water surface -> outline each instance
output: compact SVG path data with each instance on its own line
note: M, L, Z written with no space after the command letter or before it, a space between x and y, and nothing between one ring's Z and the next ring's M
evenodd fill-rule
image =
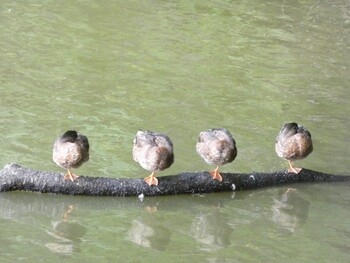
M175 144L175 164L160 175L212 169L195 153L195 145L199 131L214 127L224 127L230 130L237 142L238 156L232 164L222 167L222 171L240 172L285 170L287 163L275 156L274 141L280 127L287 121L295 121L304 125L311 131L314 143L314 153L297 164L314 170L336 174L349 175L349 115L350 7L348 1L250 1L243 3L232 1L110 1L4 1L0 3L1 35L0 123L1 165L11 162L36 169L64 172L51 161L53 140L68 129L76 129L88 136L91 146L91 159L76 172L83 175L113 177L143 177L149 173L132 160L131 150L133 138L139 128L167 133ZM147 198L142 202L136 198L102 198L72 197L27 193L1 193L1 253L5 261L66 261L135 262L188 261L189 257L195 262L314 262L322 258L324 262L345 262L349 255L350 230L346 222L350 195L348 185L297 185L297 190L286 197L284 187L251 192L214 194L202 196Z

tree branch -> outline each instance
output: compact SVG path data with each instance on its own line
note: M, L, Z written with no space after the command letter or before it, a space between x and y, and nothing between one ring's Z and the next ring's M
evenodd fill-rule
M226 191L236 191L300 183L339 182L350 181L350 176L344 176L327 174L307 169L303 169L299 174L292 174L285 171L281 171L269 173L253 173L247 174L221 173L224 181L220 182L212 179L209 173L205 171L199 172L186 172L175 175L158 177L159 182L159 186L148 186L141 177L136 179L124 178L120 179L116 178L112 178L81 176L77 180L73 182L63 179L63 175L59 173L40 171L22 167L16 164L8 164L0 172L0 192L20 190L47 193L74 195L97 196L138 196L141 194L148 196L186 194L206 193Z

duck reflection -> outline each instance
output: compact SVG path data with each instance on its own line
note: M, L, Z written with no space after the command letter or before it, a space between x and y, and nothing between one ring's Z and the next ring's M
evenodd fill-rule
M171 238L171 233L168 229L163 226L159 224L154 220L146 221L146 219L141 218L137 218L132 221L131 228L128 230L126 238L130 241L140 246L147 248L151 248L160 251L164 251L170 242Z
M62 216L62 220L58 221L52 221L52 231L47 231L48 235L49 235L55 239L55 242L50 242L45 244L46 247L53 252L65 255L69 255L80 250L78 245L81 241L81 238L85 235L86 231L85 227L75 222L70 222L69 218L69 214L74 210L74 206L70 205L67 210Z
M200 213L196 215L192 223L190 232L194 239L203 245L202 250L212 251L220 249L228 246L231 244L230 239L231 234L233 230L227 223L222 214L219 210L219 208L215 208L212 212L208 213Z
M272 220L282 228L290 233L294 233L297 229L299 224L306 221L308 214L309 207L310 203L302 198L298 194L296 189L291 191L283 192L276 198L274 198L272 208Z

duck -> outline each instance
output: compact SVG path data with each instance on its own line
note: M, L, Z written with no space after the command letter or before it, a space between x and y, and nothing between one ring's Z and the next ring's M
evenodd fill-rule
M53 152L53 160L56 164L62 168L67 169L67 174L64 175L64 180L70 180L73 182L79 178L79 176L71 172L71 168L79 168L81 165L89 160L89 145L88 138L74 130L69 130L54 141Z
M139 130L136 135L133 141L133 159L140 164L141 167L151 172L151 174L143 179L150 186L154 185L157 186L158 184L158 180L155 176L156 172L162 171L168 168L172 165L174 161L173 144L169 137L165 134L160 133L156 133L152 131L147 131Z
M294 161L303 159L307 157L313 150L313 145L312 141L311 134L305 127L294 122L284 124L276 138L275 149L278 156L287 160L289 164L288 172L298 174L301 172L302 168L296 167L294 165Z
M204 161L211 165L216 165L216 169L209 172L213 179L214 180L222 181L222 177L219 172L220 166L230 163L236 158L237 154L237 150L236 143L230 132L224 128L215 128L200 132L196 146L196 150L199 155L204 159Z

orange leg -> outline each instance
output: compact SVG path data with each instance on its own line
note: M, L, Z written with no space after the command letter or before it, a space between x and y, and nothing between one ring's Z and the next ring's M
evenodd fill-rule
M71 180L73 183L76 179L80 178L78 177L80 176L73 174L70 170L69 168L68 171L66 175L64 176L64 180Z
M286 192L284 193L287 194L291 192L292 192L297 190L294 188L288 188Z
M290 166L288 170L289 173L293 173L298 174L301 172L302 168L295 167L293 166L293 162L291 161L287 161L289 162L289 166Z
M222 181L222 177L219 172L219 166L216 166L218 167L214 170L209 172L213 179L214 180Z
M154 176L155 174L154 170L151 175L145 178L144 179L144 180L149 186L154 185L156 185L157 187L158 183L158 179Z
M68 210L64 213L63 217L63 221L66 222L68 220L68 216L74 209L74 205L69 205Z
M157 207L155 206L146 206L144 209L146 210L144 211L148 211L147 212L152 214L153 213L157 212Z

